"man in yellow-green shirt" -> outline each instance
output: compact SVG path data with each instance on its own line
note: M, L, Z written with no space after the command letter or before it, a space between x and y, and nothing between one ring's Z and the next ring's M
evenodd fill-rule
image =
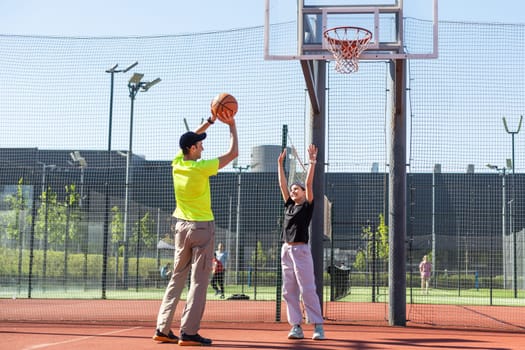
M201 154L204 149L202 141L207 137L205 132L216 120L218 116L212 116L193 132L187 132L180 137L179 144L181 149L176 155L172 163L172 171L176 201L177 205L173 215L176 220L174 241L175 245L173 273L166 289L159 311L157 319L157 328L153 339L160 342L169 343L177 343L181 345L211 345L213 340L200 336L198 332L205 307L207 291L212 264L215 230L214 218L211 206L210 186L209 177L217 174L218 170L226 166L238 156L238 140L236 126L233 116L227 115L222 115L220 120L229 126L230 134L230 143L228 151L220 157L208 160L201 160ZM184 310L180 322L180 338L173 334L171 327L175 311L190 270L191 270L191 281Z

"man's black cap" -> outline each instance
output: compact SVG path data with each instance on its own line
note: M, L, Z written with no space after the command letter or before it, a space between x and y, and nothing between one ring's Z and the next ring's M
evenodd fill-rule
M194 145L199 141L201 141L205 139L207 135L204 133L199 134L189 131L184 134L180 137L179 144L180 148L183 149L189 148Z

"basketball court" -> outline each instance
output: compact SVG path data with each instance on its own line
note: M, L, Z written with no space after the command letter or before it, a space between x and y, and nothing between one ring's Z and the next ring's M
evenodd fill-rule
M357 313L344 311L346 323L327 320L325 328L327 340L315 341L308 338L312 331L311 325L304 325L306 339L289 341L286 336L290 327L286 321L285 306L281 307L280 322L269 322L275 315L275 303L237 302L234 307L226 301L208 301L200 334L213 339L213 347L224 349L460 349L523 349L523 308L488 307L484 310L472 306L469 315L456 306L435 307L429 303L414 306L432 316L432 322L418 321L407 305L406 257L407 207L406 193L407 115L407 65L410 60L432 60L438 58L438 0L265 0L264 56L267 61L296 61L303 74L309 106L309 141L319 146L318 163L314 192L325 194L324 165L327 161L327 82L328 70L333 69L350 80L357 78L363 65L379 61L388 64L389 96L388 132L389 152L388 170L389 253L387 303L362 303L360 310L368 315L375 314L376 324L355 318ZM168 344L157 345L152 338L159 301L130 300L63 300L43 301L38 299L18 300L0 301L5 319L0 325L1 342L0 349L112 349L150 349ZM323 233L325 229L325 215L322 206L317 206L313 216L311 244L317 276L323 275ZM482 315L489 326L505 324L505 331L487 330L473 330L474 324L465 329L440 327L438 322L449 317L465 317L464 324L476 319L467 316ZM427 40L425 45L413 47L404 35L403 20L414 13L422 20L419 35ZM511 311L520 322L510 324L500 315ZM288 20L298 24L291 31L286 25ZM123 310L129 310L125 319L120 318ZM290 146L283 136L283 148ZM176 320L172 328L176 332L178 324ZM359 304L353 303L354 312ZM283 24L287 30L279 31Z

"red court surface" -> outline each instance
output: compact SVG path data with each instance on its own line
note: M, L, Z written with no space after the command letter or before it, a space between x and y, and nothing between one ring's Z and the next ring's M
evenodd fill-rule
M290 328L286 321L285 306L281 308L281 322L275 322L275 303L254 301L208 301L200 334L213 339L212 348L225 349L302 349L425 349L500 350L525 349L525 308L491 307L463 307L443 305L409 305L409 321L406 327L390 327L385 319L385 305L376 303L346 303L341 306L339 318L352 318L352 322L329 319L325 326L327 339L323 341L311 341L312 325L304 325L306 340L287 340L287 334ZM72 349L77 350L130 350L179 348L177 344L158 344L151 339L154 332L156 316L160 300L142 300L0 299L0 350ZM183 303L179 303L172 330L176 333Z
M289 327L285 322L277 323L259 323L203 322L200 334L213 339L213 345L207 348L228 349L295 349L299 350L316 349L365 349L369 350L382 349L423 349L427 350L440 349L484 350L489 349L525 349L525 334L500 332L436 329L412 327L386 327L346 325L327 323L325 327L327 339L323 341L314 341L308 338L301 340L287 340L287 334ZM0 326L0 349L12 350L61 349L88 350L131 350L180 348L175 344L158 344L152 340L154 326L140 325L105 326L98 325L50 324L3 322ZM304 325L305 337L311 336L312 326Z

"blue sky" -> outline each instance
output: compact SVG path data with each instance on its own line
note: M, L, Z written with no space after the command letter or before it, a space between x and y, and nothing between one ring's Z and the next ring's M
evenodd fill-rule
M74 37L141 36L206 32L262 26L264 22L264 0L183 1L171 0L93 0L80 2L72 0L0 0L0 34L57 36ZM484 0L439 0L439 20L444 21L453 21L503 23L524 23L525 1L507 0L500 2ZM122 109L124 117L121 125L115 118L113 128L113 149L127 149L127 132L128 111ZM19 141L32 140L16 133L16 140L12 140L6 147L18 147ZM90 142L96 142L96 147L89 144L82 144L87 149L104 147L105 143L96 138L89 138ZM172 150L164 145L163 149L169 149L170 155L152 156L144 152L148 159L169 159ZM501 126L501 118L497 116L497 127L503 138L507 137ZM169 86L169 78L166 73L158 74L164 79L161 86ZM430 2L433 0L404 0L406 5L412 3ZM104 136L105 130L101 132L91 124L82 125L94 132L98 130ZM141 96L140 107L144 107L148 101L147 96ZM45 127L47 122L38 119L34 125ZM38 144L43 149L56 148L56 145ZM127 61L118 60L122 68L136 59ZM123 96L124 106L128 107L127 96ZM516 115L508 115L511 125ZM115 62L111 61L103 69L109 68ZM140 145L134 140L134 150ZM74 138L74 134L70 134L70 143ZM162 95L160 90L153 97ZM3 96L10 96L8 89ZM68 112L67 108L62 108L61 112ZM162 149L155 144L151 148ZM276 1L297 1L295 0L271 0ZM248 157L250 152L245 152L244 157ZM485 164L476 164L482 169ZM506 155L494 159L505 159ZM157 75L145 77L153 79ZM141 68L147 66L141 62ZM315 0L328 2L332 0ZM121 88L119 92L126 93ZM333 0L338 2L347 0Z
M92 0L86 1L64 0L1 0L0 5L0 34L71 36L124 36L185 33L249 27L262 25L264 20L264 0L181 1L173 0ZM439 20L515 23L524 23L525 4L524 0L506 0L502 1L486 0L439 0ZM405 0L405 5L410 2Z

